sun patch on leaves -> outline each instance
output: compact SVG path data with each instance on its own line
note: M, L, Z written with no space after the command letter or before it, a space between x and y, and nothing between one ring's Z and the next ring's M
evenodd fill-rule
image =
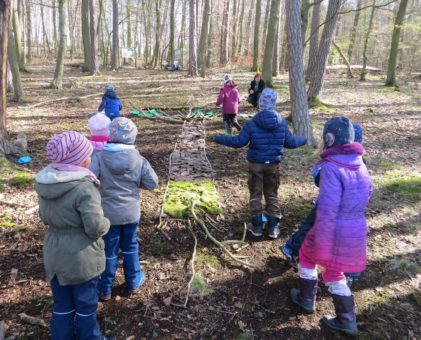
M389 191L396 194L399 198L413 201L417 201L421 200L421 174L417 172L407 173L403 171L395 170L386 172L384 176L380 179L382 185Z

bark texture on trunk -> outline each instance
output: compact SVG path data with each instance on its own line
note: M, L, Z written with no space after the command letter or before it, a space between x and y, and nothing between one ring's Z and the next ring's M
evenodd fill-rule
M117 70L119 67L119 15L118 0L113 0L112 5L113 3L113 21L112 42L112 56L111 65L112 69Z
M367 56L367 52L369 40L373 25L373 21L375 13L376 7L376 0L373 0L368 26L365 36L364 40L363 57L363 63L360 75L360 81L365 81L366 79L366 70L368 57Z
M308 144L312 145L316 145L313 135L311 123L308 111L308 106L305 83L303 60L303 46L301 37L300 6L300 1L293 0L295 1L287 1L286 5L287 21L287 35L289 50L289 84L291 104L291 113L294 131L295 134L307 136Z
M229 41L229 18L230 4L230 0L226 0L225 3L223 15L222 28L221 42L220 47L220 66L224 66L228 63L229 59L229 45L228 47Z
M310 45L309 50L308 61L306 73L306 78L309 79L315 67L317 60L317 55L319 44L319 33L320 15L320 11L321 3L319 2L313 6L311 26L311 30Z
M90 71L92 75L96 75L99 73L98 58L98 46L96 30L96 10L94 2L94 0L89 0L90 23L90 30L91 52L91 69Z
M204 78L206 73L207 55L208 36L209 32L210 10L210 0L204 0L203 18L199 44L198 53L198 66L200 71L200 75Z
M348 54L348 61L351 62L356 39L358 25L359 23L360 14L361 10L362 0L358 0L355 13L353 25L351 32L350 41L347 54Z
M8 55L9 31L11 12L11 0L2 0L0 3L0 140L4 140L6 138L7 126L7 99L6 95L7 87L7 65Z
M254 44L253 53L253 62L252 71L255 72L259 71L260 68L259 63L260 57L259 59L260 53L260 28L261 6L261 0L256 0L255 18L254 37L254 41L253 46Z
M9 34L8 53L9 63L12 75L13 81L13 100L16 102L21 102L23 98L23 93L19 69L18 56L15 44L16 39L13 32L11 30Z
M193 76L197 76L197 54L195 34L195 1L193 0L189 0L189 72L188 70L189 75Z
M50 86L51 88L56 89L62 89L63 73L64 62L65 44L67 39L66 32L66 16L65 12L66 4L66 0L58 0L59 8L59 34L60 38L59 42L57 55L56 60L56 65L55 69L54 78Z
M91 40L89 20L90 16L89 12L89 4L90 0L82 0L81 5L81 21L82 37L84 57L84 63L83 70L86 72L90 72L92 69L91 45Z

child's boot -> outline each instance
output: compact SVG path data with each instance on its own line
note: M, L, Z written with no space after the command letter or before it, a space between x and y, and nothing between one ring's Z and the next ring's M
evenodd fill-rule
M247 228L251 233L254 236L258 237L262 236L263 232L263 218L262 214L257 214L259 215L253 215L251 219L251 223L249 223Z
M303 309L308 313L313 313L315 309L316 294L317 286L317 280L312 280L300 278L300 289L292 288L290 292L290 296L293 302L299 306Z
M297 262L297 256L295 256L294 252L291 247L287 244L285 244L279 248L282 253L287 259L289 261L293 263Z
M231 124L227 121L224 121L224 125L226 132L227 135L232 135L232 128Z
M268 236L273 239L275 239L279 236L280 232L280 219L275 217L269 216L268 217L268 224L267 222L268 228Z
M336 313L336 317L328 316L324 316L322 320L328 327L334 330L342 332L348 335L354 336L358 336L358 329L356 321L355 308L354 300L353 296L343 296L332 294L334 304Z

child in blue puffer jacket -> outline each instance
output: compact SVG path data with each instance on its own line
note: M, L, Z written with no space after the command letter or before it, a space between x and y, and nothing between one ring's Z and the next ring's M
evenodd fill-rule
M122 109L122 104L120 100L117 96L115 89L112 85L107 85L105 91L105 92L102 98L102 101L98 109L98 113L99 112L105 111L106 116L110 118L112 120L120 116L120 112Z
M266 207L266 212L269 237L275 239L279 236L280 230L280 220L282 216L278 198L278 190L280 182L280 163L283 158L283 148L296 148L306 144L307 140L304 136L294 137L289 130L286 122L276 111L276 106L277 94L273 89L265 88L262 93L259 100L260 112L244 126L239 135L234 137L229 135L220 135L215 137L216 143L236 148L240 148L249 145L247 156L249 163L249 178L248 183L250 195L250 200L251 222L247 228L253 236L260 237L263 233L263 215L262 196L265 195Z

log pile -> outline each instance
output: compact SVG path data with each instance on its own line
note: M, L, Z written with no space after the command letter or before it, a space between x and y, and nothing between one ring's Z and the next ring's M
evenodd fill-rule
M209 179L213 178L214 173L210 163L206 156L205 142L206 136L205 130L202 123L184 123L179 139L173 152L170 156L170 161L169 178L172 180L181 180L188 181L200 179Z

